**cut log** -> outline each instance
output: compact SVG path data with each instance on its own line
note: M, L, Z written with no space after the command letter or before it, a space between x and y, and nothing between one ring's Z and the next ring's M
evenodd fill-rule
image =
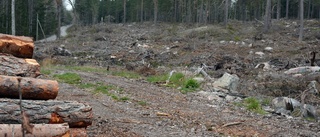
M6 76L0 75L0 97L10 98L14 98L18 99L19 97L19 87L22 93L22 98L25 99L43 100L54 99L56 98L58 94L59 88L58 82L54 80L50 80L38 79L34 78L22 77ZM18 79L20 79L20 83L19 81Z
M82 128L78 129L79 128L69 128L68 124L66 123L62 124L34 124L34 127L32 133L24 135L27 137L85 137L87 136L86 129ZM1 137L12 136L22 137L22 133L21 124L0 124L0 135Z
M36 60L32 59L24 59L15 57L11 55L7 54L0 53L0 75L18 76L27 77L32 77L36 78L37 77L40 75L40 66L39 64Z
M88 104L71 101L58 101L52 100L46 101L24 100L22 102L22 107L29 119L30 123L41 124L39 123L51 124L55 124L68 123L71 128L73 127L78 128L86 127L92 124L93 116L92 108ZM0 99L0 123L7 124L21 124L21 119L20 108L18 99Z
M34 45L33 39L31 37L17 36L2 34L0 34L0 52L3 53L8 53L13 55L17 57L24 58L32 58L33 55Z

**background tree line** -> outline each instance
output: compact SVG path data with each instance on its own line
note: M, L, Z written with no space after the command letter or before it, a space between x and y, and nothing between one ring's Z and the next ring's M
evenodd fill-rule
M50 35L58 31L59 19L61 19L62 24L70 24L72 20L74 24L81 25L89 25L104 22L120 23L133 22L142 22L146 21L163 22L194 23L207 24L226 22L231 19L243 21L264 20L266 13L267 0L64 0L64 4L69 2L72 6L72 10L68 11L64 8L59 9L58 0L16 0L15 5L16 31L16 35L22 35L36 37L37 28L41 27L37 24L40 23L45 35ZM271 13L270 18L275 19L285 18L286 19L299 19L299 0L271 0ZM11 0L0 0L0 32L10 34L11 32ZM308 19L320 18L320 0L303 0L304 4L304 17ZM43 34L38 36L42 38Z

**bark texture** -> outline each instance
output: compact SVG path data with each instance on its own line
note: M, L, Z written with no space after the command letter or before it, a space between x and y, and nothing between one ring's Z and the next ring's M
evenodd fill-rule
M0 53L0 75L17 76L27 77L31 77L35 78L39 76L40 74L40 66L38 62L36 60L32 59L26 59L18 58L8 54Z
M15 36L3 34L0 33L0 52L2 53L6 53L11 54L14 56L22 58L32 58L33 55L34 45L32 38L28 37L20 36Z
M62 123L64 124L34 124L34 125L32 133L28 134L26 134L26 137L87 137L87 134L85 129L83 128L69 128L68 124L66 123ZM19 124L1 124L0 127L0 136L4 137L7 136L15 136L20 137L22 136L22 132L21 125Z
M59 89L59 85L57 81L53 80L36 79L34 78L22 77L4 76L0 75L0 97L11 98L19 98L19 90L21 90L22 94L22 98L25 99L43 100L54 99L57 97ZM20 78L20 83L19 81Z
M22 107L30 121L30 123L41 124L39 123L51 124L55 124L68 123L69 127L73 128L74 127L79 128L86 127L92 124L93 116L92 108L88 104L71 101L56 101L52 100L46 101L22 100ZM21 117L20 108L19 104L20 100L16 99L0 99L0 123L7 124L21 124Z

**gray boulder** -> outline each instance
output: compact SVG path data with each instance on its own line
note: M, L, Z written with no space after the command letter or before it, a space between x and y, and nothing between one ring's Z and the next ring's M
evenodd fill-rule
M224 75L213 83L213 87L218 88L226 89L228 91L232 93L237 93L237 88L239 83L239 79L240 80L238 76L234 74L235 75L232 75L228 73L224 73Z

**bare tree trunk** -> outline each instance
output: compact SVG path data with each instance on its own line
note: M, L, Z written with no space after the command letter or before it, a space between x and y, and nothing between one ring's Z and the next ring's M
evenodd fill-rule
M278 0L277 3L277 20L279 20L281 16L281 0Z
M227 26L228 20L228 14L229 4L229 0L225 0L225 12L224 21L224 25Z
M308 0L308 8L307 15L307 19L310 19L311 11L311 1L313 0Z
M78 25L78 16L74 3L73 4L72 0L68 0L69 3L72 7L73 19L73 23L74 25Z
M29 24L28 29L29 36L31 36L33 31L33 7L34 9L33 4L33 0L28 0L28 24L29 22L28 26Z
M192 1L190 0L188 0L187 9L187 19L186 17L187 23L191 23L192 21Z
M153 0L154 4L154 24L158 23L157 22L158 12L158 0Z
M144 8L144 0L141 0L141 17L140 18L141 22L143 22Z
M209 7L210 5L209 0L206 0L205 13L204 19L204 23L207 24L208 20L208 17L210 12L209 11Z
M300 26L299 37L298 41L301 42L302 42L303 38L303 34L304 24L304 5L303 0L300 0L299 3L300 3L299 6L299 10L300 16L299 14L300 20Z
M11 7L11 11L12 23L11 21L12 25L11 27L12 31L11 34L14 35L16 35L15 20L15 0L12 0Z
M289 1L291 0L286 0L286 19L290 18L288 17L289 11Z
M57 39L60 39L61 35L60 37L61 33L61 29L60 31L61 25L61 12L62 0L56 0L57 8L57 17L58 21L57 32L56 33Z
M128 0L123 0L123 12L124 10L123 17L123 23L126 23L126 1Z
M266 8L265 15L265 25L264 23L265 27L264 25L264 31L265 33L268 32L269 28L270 30L271 24L271 0L267 0Z

